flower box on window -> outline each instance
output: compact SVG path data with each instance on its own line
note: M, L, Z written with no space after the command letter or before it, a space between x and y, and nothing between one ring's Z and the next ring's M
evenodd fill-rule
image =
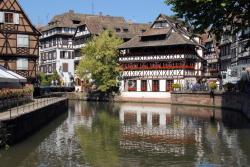
M138 89L134 88L128 88L128 91L136 91Z

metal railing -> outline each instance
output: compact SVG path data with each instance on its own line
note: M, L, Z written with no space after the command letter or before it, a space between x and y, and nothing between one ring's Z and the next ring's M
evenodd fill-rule
M65 97L61 94L52 94L48 95L42 96L32 100L31 102L24 104L22 104L16 103L16 106L12 107L14 106L8 108L4 111L0 113L0 121L3 120L10 119L16 117L17 117L26 113L28 113L36 110L47 106L54 103L58 102L65 99Z
M200 84L195 84L193 85L185 86L181 86L181 88L176 88L174 89L173 87L173 91L176 92L188 93L193 92L193 93L196 92L200 92L207 93L211 92L212 90L208 85ZM212 91L216 92L224 92L224 88L222 86L218 85L216 89Z

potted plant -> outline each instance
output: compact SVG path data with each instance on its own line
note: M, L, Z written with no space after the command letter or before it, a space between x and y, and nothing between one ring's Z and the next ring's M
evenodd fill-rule
M181 84L177 83L174 83L172 86L172 87L174 90L175 91L179 91L181 87Z
M217 86L216 82L211 82L209 85L209 87L211 90L212 91L216 90L218 86Z

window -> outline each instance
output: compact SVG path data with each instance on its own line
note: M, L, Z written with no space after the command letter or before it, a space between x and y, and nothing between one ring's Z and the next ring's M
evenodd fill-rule
M56 64L55 62L52 66L53 70L53 72L56 71Z
M123 31L125 32L129 32L128 28L124 28Z
M19 35L18 33L17 38L17 47L29 47L29 36L27 35Z
M159 90L159 80L153 80L152 91L154 92L158 92Z
M48 55L48 60L51 60L51 52L49 52Z
M47 61L48 59L48 55L47 51L44 55L44 60Z
M64 63L62 64L63 68L63 72L68 72L68 63Z
M23 58L19 58L18 60L17 58L17 64L16 62L17 70L28 70L28 59Z
M158 22L154 24L154 28L162 28L169 27L169 25L165 22Z
M41 66L41 71L45 73L47 73L47 67L45 66Z
M141 83L141 91L147 91L147 80L142 80Z
M48 72L51 73L52 73L52 65L49 65L48 68Z
M69 33L69 28L64 28L64 31L67 33Z
M4 13L5 23L14 23L13 14L14 13Z
M72 20L73 24L80 24L81 22L82 21L76 20Z
M205 46L207 50L207 52L214 52L215 50L214 51L214 46L212 42L209 42L205 44Z
M53 54L53 59L56 59L57 58L56 53L56 51L54 51Z
M56 46L56 39L54 39L52 40L53 46Z
M0 23L15 24L19 24L19 14L17 13L4 12L0 12Z
M136 91L137 89L137 88L136 85L137 87L136 80L129 80L128 83L128 91Z
M60 51L60 58L63 59L66 57L66 51Z
M68 45L68 41L69 43L68 39L62 39L62 45Z
M119 28L115 28L116 32L120 32L122 30Z
M167 80L166 83L166 90L167 92L172 90L172 86L174 82L173 80Z
M72 52L70 50L68 53L68 59L72 59Z

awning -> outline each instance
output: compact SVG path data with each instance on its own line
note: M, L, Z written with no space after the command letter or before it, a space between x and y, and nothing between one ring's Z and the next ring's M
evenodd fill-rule
M0 82L13 82L18 83L23 82L21 83L27 82L27 79L11 71L4 68L5 67L0 66Z

